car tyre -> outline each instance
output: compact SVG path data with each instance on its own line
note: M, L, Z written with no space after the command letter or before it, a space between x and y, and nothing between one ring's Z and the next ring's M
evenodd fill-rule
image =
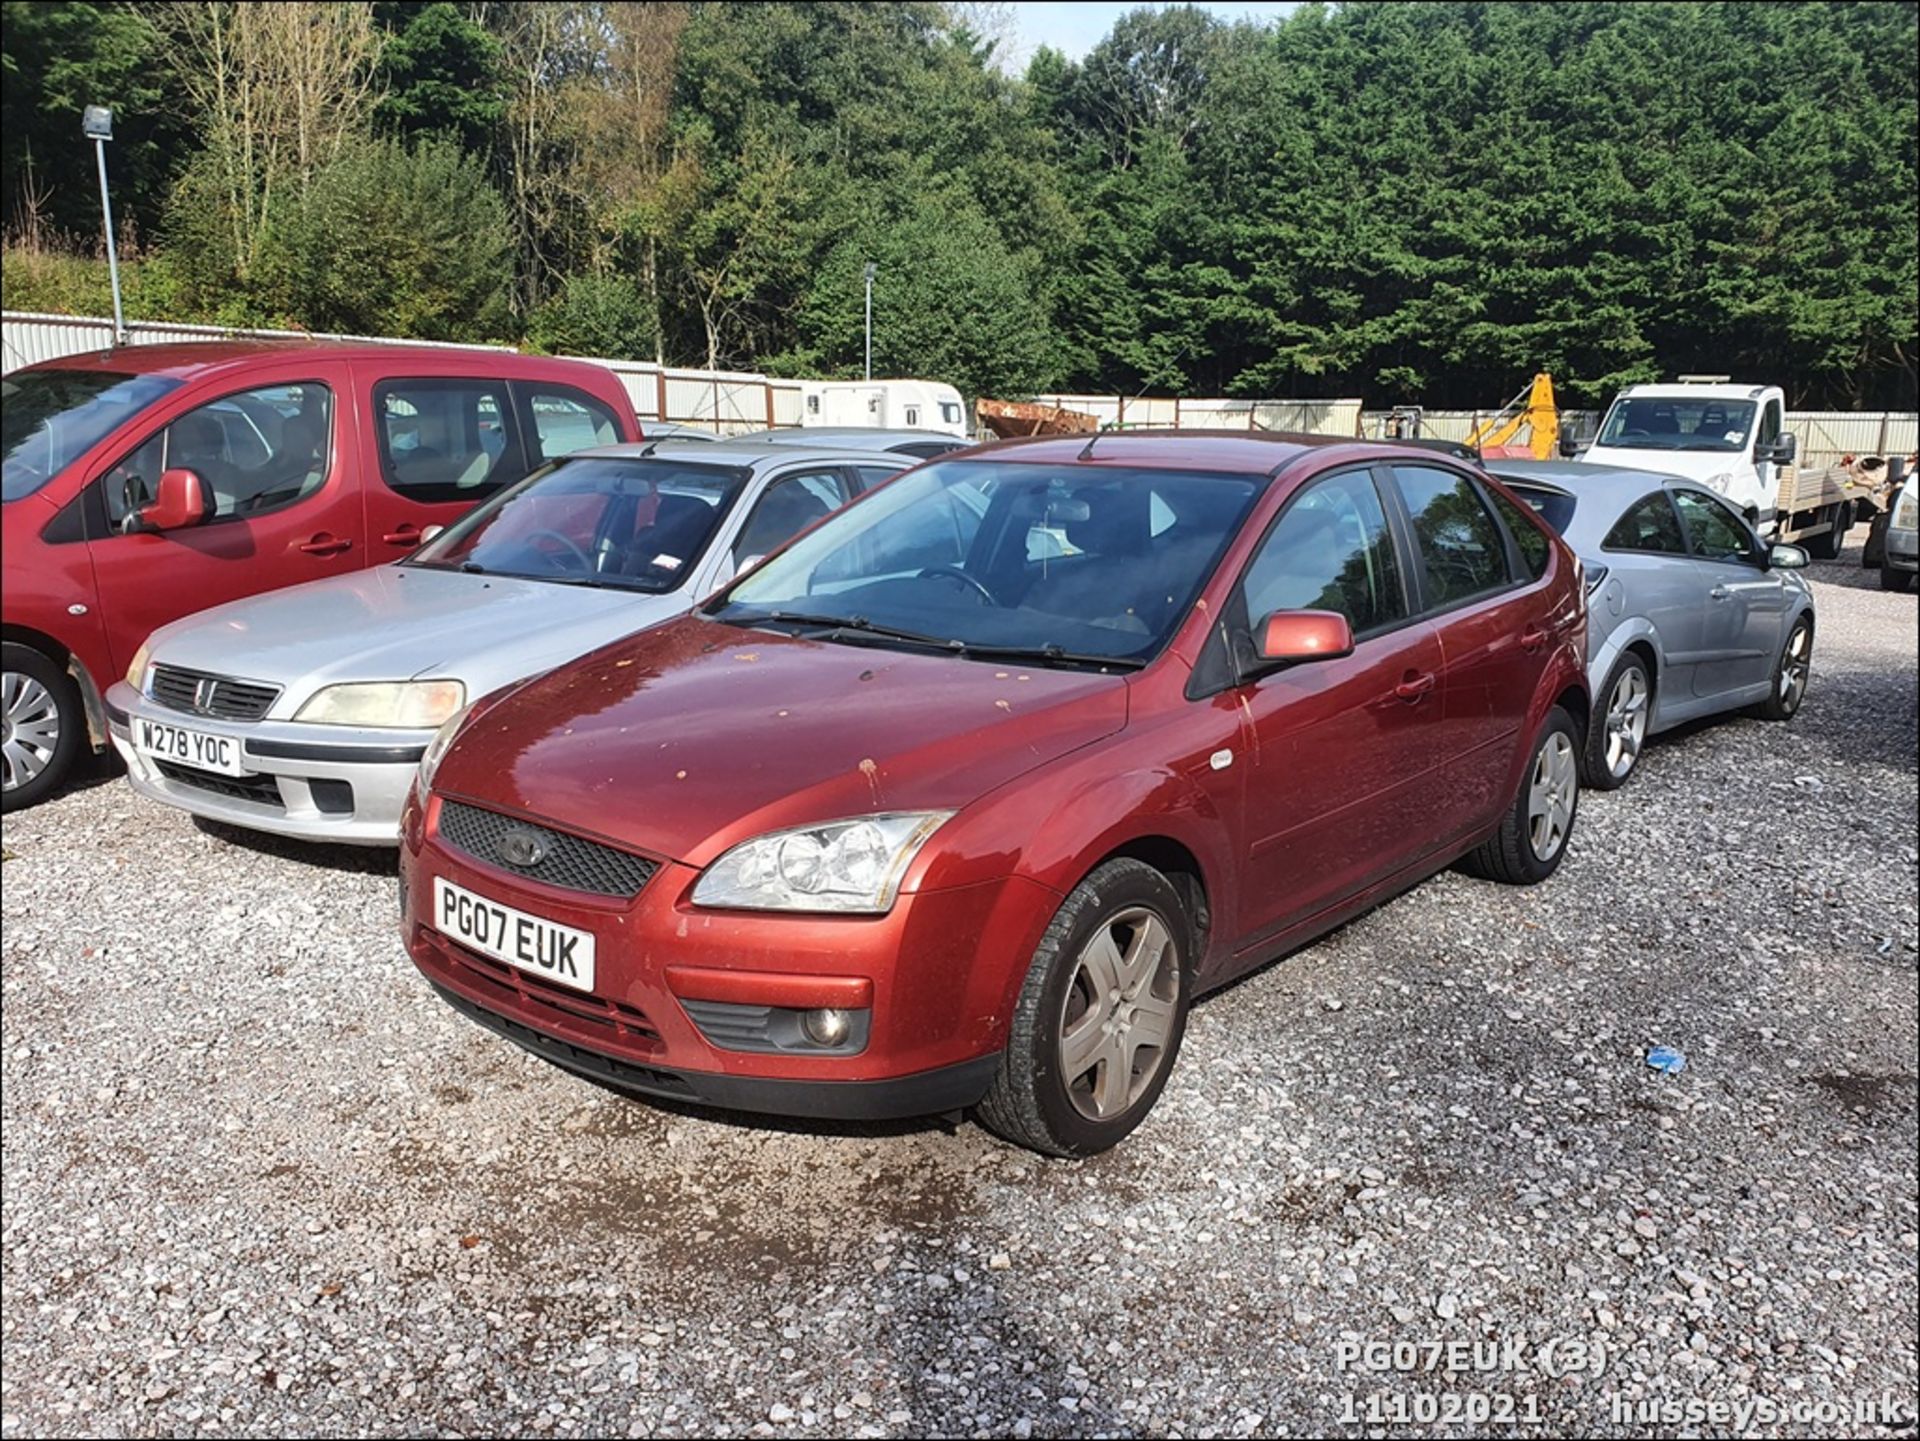
M1908 593L1912 588L1915 573L1896 568L1883 562L1879 576L1880 588L1884 591L1899 593Z
M1847 535L1853 524L1854 509L1851 502L1844 502L1829 531L1809 540L1805 546L1811 558L1819 560L1836 560L1842 555Z
M1647 737L1652 713L1653 683L1644 659L1637 652L1628 651L1618 659L1597 695L1597 712L1582 754L1581 781L1588 788L1606 791L1618 789L1630 778Z
M1579 757L1583 749L1578 727L1565 709L1552 707L1529 753L1518 794L1496 832L1465 857L1465 867L1473 874L1508 885L1533 885L1545 880L1557 870L1570 841L1577 812L1579 789Z
M1117 858L1100 865L1063 901L1037 947L1013 1010L1009 1038L993 1082L974 1114L984 1126L1011 1143L1055 1157L1085 1157L1107 1150L1129 1135L1152 1109L1175 1063L1186 1023L1194 966L1192 925L1178 891L1163 873L1135 859Z
M1813 630L1811 619L1803 615L1793 626L1777 657L1771 676L1771 688L1767 699L1755 709L1759 717L1771 721L1791 720L1801 706L1809 683Z
M79 688L65 670L41 651L19 643L0 644L0 725L0 751L4 756L4 787L0 791L0 811L8 813L37 804L65 782L87 729Z

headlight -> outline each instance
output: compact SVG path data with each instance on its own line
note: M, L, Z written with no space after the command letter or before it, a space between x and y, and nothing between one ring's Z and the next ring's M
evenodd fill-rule
M416 780L418 793L423 802L430 792L433 777L456 735L472 710L470 706L457 711L443 722L430 741L419 762Z
M872 815L771 833L734 847L712 864L697 882L691 899L698 905L720 908L825 912L884 913L891 908L908 865L931 834L953 812L921 812Z
M1727 471L1717 474L1704 482L1707 487L1723 495L1729 494L1735 478L1732 472Z
M294 716L295 721L322 724L425 729L439 727L465 704L465 686L456 679L406 682L351 683L328 686L315 693Z
M1898 499L1890 523L1892 528L1903 530L1911 530L1920 529L1920 496L1909 490Z
M144 679L150 656L151 638L141 644L135 653L127 671L125 679L128 685L137 691L144 692Z

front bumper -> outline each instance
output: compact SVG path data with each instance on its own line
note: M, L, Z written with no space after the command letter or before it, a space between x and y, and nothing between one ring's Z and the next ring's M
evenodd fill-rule
M438 993L464 1015L565 1069L637 1095L776 1114L867 1120L960 1110L982 1098L998 1064L1011 1002L1060 896L1018 877L941 891L903 893L884 916L827 916L716 911L693 907L687 900L699 871L665 861L632 899L588 894L542 883L462 852L437 833L438 797L424 814L410 806L401 842L403 936L410 956ZM596 936L594 990L578 991L479 955L438 931L432 911L436 876L504 905ZM695 1019L716 999L747 1007L824 1004L794 997L809 994L858 997L861 1047L842 1053L736 1048Z
M1920 571L1920 531L1908 530L1897 530L1889 528L1886 534L1884 564L1893 569L1913 572Z
M322 726L282 721L225 722L163 707L121 681L110 689L105 701L109 735L127 765L130 783L140 794L206 818L241 827L308 840L380 846L397 844L402 812L428 737L418 731ZM249 775L235 779L152 759L134 747L131 728L141 718L237 739Z

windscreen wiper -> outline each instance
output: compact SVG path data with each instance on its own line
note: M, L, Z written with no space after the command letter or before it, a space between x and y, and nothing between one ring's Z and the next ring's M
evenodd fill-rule
M770 621L799 626L816 626L824 628L829 634L854 634L920 645L940 650L957 652L965 648L961 642L877 623L859 615L845 616L774 610L764 615L740 618L748 625L759 625Z
M964 643L961 648L966 656L983 659L1026 661L1040 665L1107 668L1131 671L1141 669L1146 663L1135 657L1120 657L1068 651L1056 644L1031 647Z

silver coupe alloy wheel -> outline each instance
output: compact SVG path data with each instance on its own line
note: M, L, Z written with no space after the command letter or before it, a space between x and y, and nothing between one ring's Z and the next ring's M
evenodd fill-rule
M1810 671L1810 629L1801 624L1791 633L1782 662L1779 684L1780 706L1789 714L1796 712L1807 687Z
M0 676L0 700L4 706L3 730L0 734L0 752L4 757L4 788L10 791L36 780L52 761L60 739L60 714L54 697L40 681L24 673L9 671Z
M1181 978L1179 958L1168 927L1154 912L1142 907L1130 907L1103 921L1081 950L1065 999L1057 1035L1062 1075L1075 1108L1088 1119L1108 1120L1122 1113L1147 1090L1163 1064L1174 1026Z
M1606 733L1606 760L1611 776L1617 779L1624 777L1636 762L1647 733L1649 692L1645 674L1638 669L1630 667L1622 673L1609 700L1605 719Z
M1564 731L1556 730L1548 738L1537 755L1530 786L1528 807L1530 842L1535 858L1543 862L1550 860L1558 853L1571 827L1577 792L1576 767L1572 743Z

